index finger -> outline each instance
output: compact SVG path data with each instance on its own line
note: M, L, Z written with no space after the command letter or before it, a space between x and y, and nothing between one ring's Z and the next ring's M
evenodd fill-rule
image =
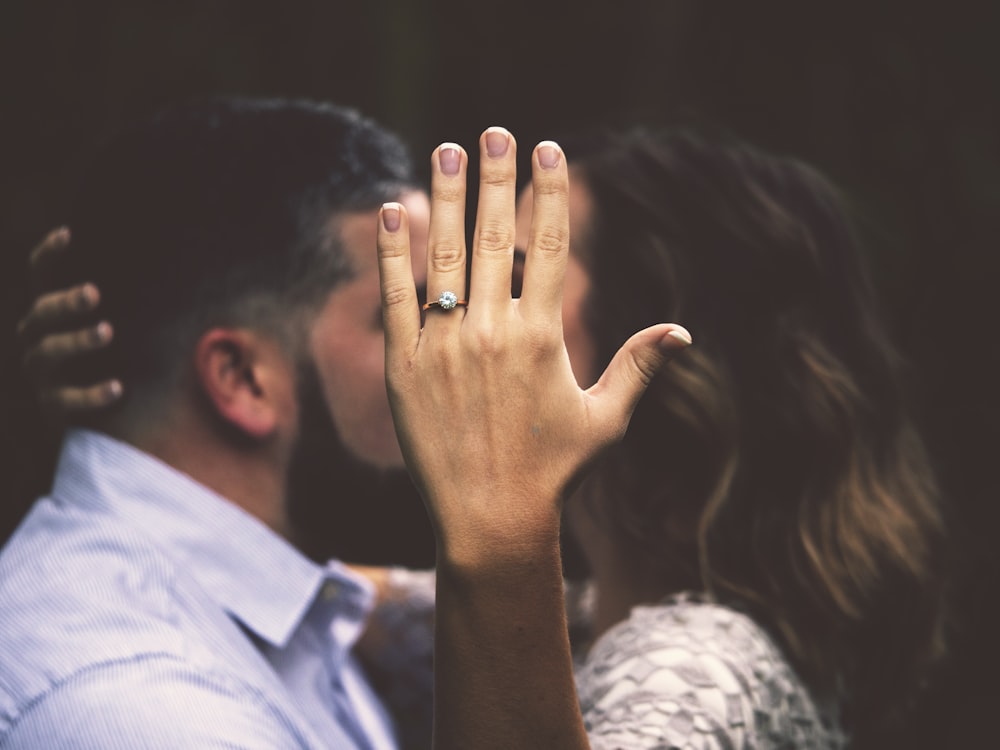
M29 255L29 271L32 283L36 290L44 288L48 282L48 275L53 265L69 246L70 232L67 227L60 227L49 232L32 250Z
M410 256L409 225L406 210L402 204L394 202L384 203L379 212L377 238L378 261L383 320L385 332L387 367L390 363L390 357L398 351L413 352L420 335L420 313Z

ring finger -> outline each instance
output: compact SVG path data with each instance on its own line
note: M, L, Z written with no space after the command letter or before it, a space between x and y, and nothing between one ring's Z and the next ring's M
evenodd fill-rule
M436 149L432 156L431 215L428 245L426 325L436 325L436 321L450 316L457 308L466 305L466 265L465 218L467 155L461 147L452 143L444 143ZM454 316L459 321L462 316Z

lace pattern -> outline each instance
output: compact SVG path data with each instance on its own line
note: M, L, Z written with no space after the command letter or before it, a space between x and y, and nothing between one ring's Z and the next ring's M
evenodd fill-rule
M780 748L831 750L846 747L846 737L840 729L834 711L818 706L769 636L748 615L687 593L671 598L659 606L635 607L630 618L609 630L596 643L576 673L581 706L593 750L776 750Z

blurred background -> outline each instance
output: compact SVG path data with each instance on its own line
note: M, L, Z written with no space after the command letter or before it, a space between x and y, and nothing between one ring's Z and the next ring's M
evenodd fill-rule
M989 722L1000 699L1000 488L994 457L1000 446L1000 316L994 313L1000 254L1000 4L963 3L658 0L510 0L487 3L405 0L266 2L251 0L1 0L0 5L0 290L0 471L3 477L0 530L4 537L33 497L47 488L57 439L45 430L18 370L13 328L30 297L24 262L34 242L64 219L79 170L95 145L131 118L172 102L210 93L317 98L352 105L403 135L421 166L436 144L449 139L472 149L485 126L503 124L515 133L526 156L535 142L603 124L664 123L680 118L705 120L774 152L793 155L819 166L849 193L859 212L878 286L898 340L911 362L911 391L953 514L960 560L957 584L958 634L952 663L899 747L960 747ZM402 562L421 562L426 551L422 512L416 504L412 515L384 529L387 549L398 549Z

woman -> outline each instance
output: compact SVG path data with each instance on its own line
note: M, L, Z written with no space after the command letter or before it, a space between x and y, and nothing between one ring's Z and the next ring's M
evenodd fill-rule
M566 298L581 297L579 308L564 311L564 321L579 317L589 336L578 373L600 372L629 333L659 320L680 320L696 332L697 344L655 377L632 418L629 430L566 511L594 571L598 593L595 626L599 633L628 618L632 606L672 599L605 633L580 676L583 702L599 711L624 710L629 700L601 698L597 674L611 667L641 669L648 658L622 656L626 639L687 651L683 664L694 668L735 653L736 641L717 640L728 622L741 622L761 662L729 658L726 672L761 692L725 691L718 680L706 680L738 705L744 733L774 733L797 744L826 735L834 746L837 726L861 737L899 712L940 650L943 534L936 490L923 446L903 406L895 351L876 313L875 302L841 198L814 169L740 145L706 141L690 133L635 133L585 145L570 157L571 266L579 262L583 274L567 274ZM647 628L656 623L671 632L652 635ZM590 289L574 293L574 277ZM683 634L672 622L688 619Z
M584 724L593 747L843 746L850 735L863 738L897 714L939 650L942 527L923 449L900 401L896 358L877 316L854 238L835 193L815 172L797 163L682 133L635 133L588 143L570 153L568 192L572 246L566 263L561 325L573 371L581 387L591 386L632 332L662 320L683 320L699 342L652 379L627 432L567 504L567 519L595 575L594 644L578 663L577 680ZM491 691L498 720L505 716L494 694L560 692L561 642L540 619L533 664L509 674L495 665L466 661L466 642L488 655L490 642L517 665L512 631L490 631L500 616L467 628L462 616L497 611L504 602L551 616L552 598L531 569L513 577L540 584L515 591L503 585L517 565L501 558L488 586L477 578L455 582L455 562L445 554L445 581L438 582L440 608L453 614L460 598L468 607L439 625L440 699L452 712L439 719L439 737L468 737L450 718L476 712L478 696ZM453 537L454 516L438 503L442 490L419 446L434 439L425 432L441 410L407 418L422 409L399 388L401 432L441 537ZM514 272L515 297L532 247L533 193L529 188L520 199ZM575 707L560 699L541 722L520 722L536 739L547 721L572 743ZM469 683L452 666L496 680L512 679L518 690ZM436 196L465 171L443 175L438 150L434 175ZM421 398L441 382L439 359ZM513 182L506 177L483 184L513 192ZM452 316L435 310L427 319L435 327ZM474 293L463 325L476 324ZM442 401L460 412L453 392ZM484 167L494 158L483 145ZM537 491L537 473L525 472Z
M631 333L662 320L681 320L695 332L697 343L653 378L625 433L565 507L570 526L592 569L595 584L594 643L578 663L576 681L587 735L593 747L834 747L874 741L899 717L941 650L944 530L926 454L901 401L897 358L878 316L855 238L838 195L815 171L799 163L682 132L634 133L585 144L570 156L568 190L570 247L563 294L562 333L580 387L592 387ZM543 234L533 223L534 190L527 188L519 200L516 244L523 249ZM514 254L513 297L519 290L529 251ZM406 577L397 576L402 589L388 594L405 600ZM427 422L434 415L410 405ZM408 439L404 409L401 438Z

